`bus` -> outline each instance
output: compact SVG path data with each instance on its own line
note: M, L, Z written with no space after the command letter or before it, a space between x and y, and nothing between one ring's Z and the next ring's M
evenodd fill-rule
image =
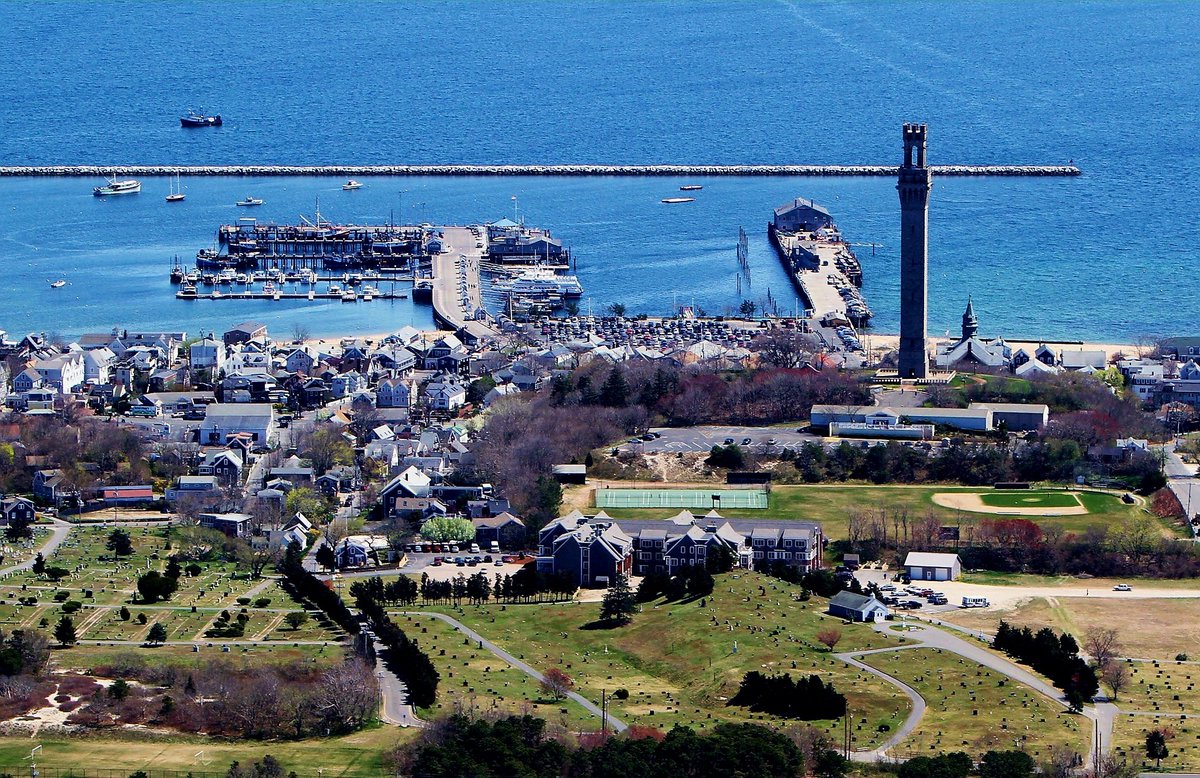
M987 608L990 604L988 599L983 597L971 597L966 596L962 597L961 606L963 608Z

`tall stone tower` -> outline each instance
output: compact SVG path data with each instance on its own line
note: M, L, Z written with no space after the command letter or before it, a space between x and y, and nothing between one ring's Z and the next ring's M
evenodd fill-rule
M900 269L901 276L900 335L898 371L900 379L924 379L928 377L927 333L928 198L932 185L932 174L926 163L926 124L905 124L903 128L904 160L899 172L897 187L901 206L901 246Z

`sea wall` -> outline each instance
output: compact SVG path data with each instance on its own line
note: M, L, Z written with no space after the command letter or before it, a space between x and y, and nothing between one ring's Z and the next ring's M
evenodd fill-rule
M0 166L0 176L95 177L114 175L155 176L323 176L350 177L385 176L669 176L676 177L757 176L821 177L830 176L863 176L896 177L898 167L875 165L331 165L309 166L257 165L133 165L118 166L67 165L51 166ZM1073 165L943 165L931 167L935 176L1009 176L1062 177L1081 175L1081 170Z

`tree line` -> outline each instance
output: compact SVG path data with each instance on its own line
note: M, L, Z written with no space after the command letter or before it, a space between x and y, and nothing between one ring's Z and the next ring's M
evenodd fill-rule
M1063 690L1069 706L1077 712L1097 694L1099 685L1095 669L1088 665L1079 654L1079 645L1068 632L1057 636L1052 629L1045 627L1034 633L1029 627L1017 628L1001 620L991 646L1030 666L1050 679L1056 687Z
M443 778L637 778L667 774L680 778L726 778L730 776L774 776L778 778L799 778L809 773L822 778L840 778L847 768L840 754L825 748L817 750L809 765L801 748L786 735L758 725L721 723L702 734L680 725L665 733L650 728L635 728L621 737L595 737L585 747L548 733L546 721L526 715L506 717L492 722L455 715L428 728L422 741L400 748L389 760L398 774Z
M830 683L826 684L816 674L796 679L786 673L767 675L754 670L744 674L737 693L729 700L729 705L746 707L755 712L761 712L783 717L805 720L835 719L844 716L846 711L846 698Z
M428 655L393 622L382 604L372 596L372 592L378 589L374 584L359 589L356 595L356 605L368 620L378 639L386 648L386 652L382 658L390 670L404 682L408 690L411 703L417 707L431 707L435 702L440 676Z

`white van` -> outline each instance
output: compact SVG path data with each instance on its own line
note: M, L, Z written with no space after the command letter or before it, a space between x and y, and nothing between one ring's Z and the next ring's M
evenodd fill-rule
M961 604L961 608L986 608L990 606L988 599L983 597L973 597L963 596Z

